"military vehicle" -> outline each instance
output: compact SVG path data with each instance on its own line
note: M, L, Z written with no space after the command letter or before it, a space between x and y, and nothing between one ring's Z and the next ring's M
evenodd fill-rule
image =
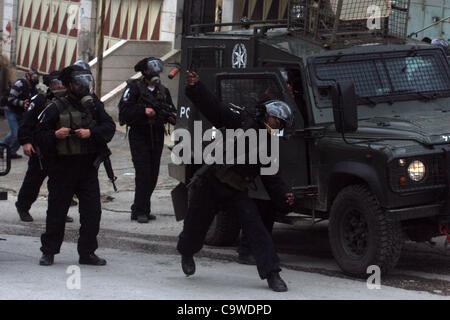
M0 144L0 148L2 148L2 153L0 153L0 176L4 176L8 174L10 170L11 166L10 151L10 147L5 144ZM7 192L5 191L0 191L0 200L7 200Z
M450 219L450 68L444 49L408 39L406 34L409 4L408 0L378 1L379 7L369 7L370 0L304 0L289 2L289 18L281 21L246 21L217 25L192 25L191 32L184 35L182 42L182 65L184 69L195 69L203 82L224 102L247 108L266 96L286 101L295 113L294 127L284 132L280 145L280 170L286 181L292 186L296 196L296 208L294 213L276 218L278 222L294 224L305 220L312 224L328 219L330 245L336 262L345 273L357 277L367 276L367 267L377 265L385 273L394 268L400 256L403 242L407 236L414 241L427 241L441 234L448 234ZM219 212L207 236L207 245L233 245L241 231L236 218L229 212ZM204 120L203 130L208 129L207 122L184 94L186 74L181 73L177 128L193 129L193 121ZM178 192L189 182L198 166L169 164L169 175L180 182ZM268 199L261 185L257 182L258 189L249 191L256 199ZM187 204L179 195L173 199L175 210L182 210ZM233 28L228 31L202 31L226 27Z

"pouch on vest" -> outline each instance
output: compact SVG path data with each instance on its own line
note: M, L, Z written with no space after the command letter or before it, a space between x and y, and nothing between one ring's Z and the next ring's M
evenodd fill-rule
M80 129L88 129L93 127L96 123L91 112L87 110L83 112L75 107L65 98L58 98L53 100L57 107L59 112L59 116L58 129L64 127L69 128L73 131ZM66 139L58 140L56 147L58 155L64 156L81 155L96 153L96 147L94 142L90 139L84 139L78 138L75 134L71 134Z

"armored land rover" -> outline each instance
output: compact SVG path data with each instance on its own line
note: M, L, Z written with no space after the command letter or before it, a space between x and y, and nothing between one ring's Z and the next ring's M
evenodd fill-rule
M295 114L294 126L284 132L280 145L280 171L296 193L296 212L278 218L278 222L294 224L305 219L311 224L328 219L330 245L336 261L345 273L354 276L365 276L369 265L378 265L384 274L396 266L405 236L414 241L426 241L441 234L447 234L450 221L450 68L444 49L408 39L406 35L409 0L386 1L373 20L367 19L367 1L339 0L305 0L289 2L289 18L284 21L249 21L217 25L193 25L190 33L184 34L182 42L182 68L197 71L202 81L225 103L232 103L246 109L266 96L288 102ZM236 218L229 212L219 212L206 238L209 245L230 245L236 242L240 229ZM205 130L210 127L184 94L185 74L181 73L177 128L192 130L194 121L203 120ZM180 182L173 195L182 193L198 166L169 164L169 174ZM175 211L183 211L187 205L186 197L173 196ZM254 198L268 199L261 182L257 182L258 189L249 191ZM233 27L230 31L203 32L204 27L214 28Z

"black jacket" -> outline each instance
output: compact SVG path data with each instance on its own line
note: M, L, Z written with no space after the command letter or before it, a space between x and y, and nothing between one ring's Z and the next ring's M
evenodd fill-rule
M28 99L29 101L35 95L37 94L37 89L33 86L29 85L25 79L18 79L11 88L9 93L7 105L11 111L19 115L23 114L26 110L24 108L24 101Z
M242 113L237 113L232 111L214 96L203 83L199 82L194 86L186 86L186 95L206 118L217 128L237 129L242 128L252 128L257 130L263 127L260 124L249 119L249 115ZM259 175L269 195L279 211L284 212L290 212L292 208L285 203L285 194L293 191L286 185L279 172L274 175L260 175L260 171L263 165L259 163L257 164L252 164L236 165L232 168L241 175L253 180ZM248 144L246 150L249 151ZM259 141L257 146L259 149Z
M46 106L47 100L51 96L47 96L42 94L38 94L32 98L31 103L29 109L25 112L22 124L20 126L18 134L18 137L20 145L24 145L29 143L33 143L33 137L36 130L38 122L39 122L38 117L44 110Z
M134 82L130 82L127 87L123 95L119 104L119 117L120 121L128 125L133 126L148 126L149 120L145 112L145 106L139 103L140 91L138 85ZM173 106L173 102L169 91L166 87L165 91L166 103ZM159 127L163 127L162 123ZM143 81L142 79L137 81Z
M59 114L59 110L55 103L51 103L39 117L39 122L37 131L34 137L43 154L47 158L53 158L57 155L56 146L57 139L55 135L55 131L58 130ZM91 134L90 139L92 139L95 144L99 146L99 151L103 146L111 141L115 133L115 123L111 117L106 112L103 104L99 99L94 97L95 108L93 116L96 122L94 127L90 128ZM70 102L80 107L78 102L68 97L67 98Z

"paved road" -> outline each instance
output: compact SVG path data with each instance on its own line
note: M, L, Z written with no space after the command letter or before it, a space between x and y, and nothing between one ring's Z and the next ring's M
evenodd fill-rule
M288 293L276 294L267 289L266 283L258 279L255 267L236 264L235 247L221 248L206 247L197 257L198 271L194 277L187 278L182 274L175 248L177 237L183 225L175 221L170 198L170 191L177 183L167 175L167 164L170 160L169 151L165 150L162 161L160 178L152 202L152 209L158 220L146 225L132 223L129 219L131 202L133 197L134 176L128 144L123 133L118 132L110 145L114 153L112 160L118 179L119 193L114 192L103 171L100 172L103 200L102 229L99 238L100 248L98 253L108 259L108 264L105 268L81 267L81 290L68 290L65 285L69 276L66 272L69 266L76 265L77 257L75 245L79 226L76 207L70 210L70 215L75 218L75 222L67 225L66 237L61 254L57 256L55 265L48 268L38 266L40 235L44 230L47 192L44 185L38 200L33 207L31 213L36 220L32 223L20 222L14 207L16 196L26 169L26 159L14 160L11 173L6 177L0 178L0 188L9 190L9 201L0 201L0 237L7 241L0 241L0 264L2 269L1 278L0 299L162 299L314 299L450 299L450 253L443 248L443 237L435 239L436 245L406 242L398 267L393 274L382 279L382 290L368 290L365 281L345 277L333 260L328 242L326 222L313 227L297 227L277 224L274 233L274 240L281 257L284 277L290 288ZM0 120L0 134L5 132L5 123Z

